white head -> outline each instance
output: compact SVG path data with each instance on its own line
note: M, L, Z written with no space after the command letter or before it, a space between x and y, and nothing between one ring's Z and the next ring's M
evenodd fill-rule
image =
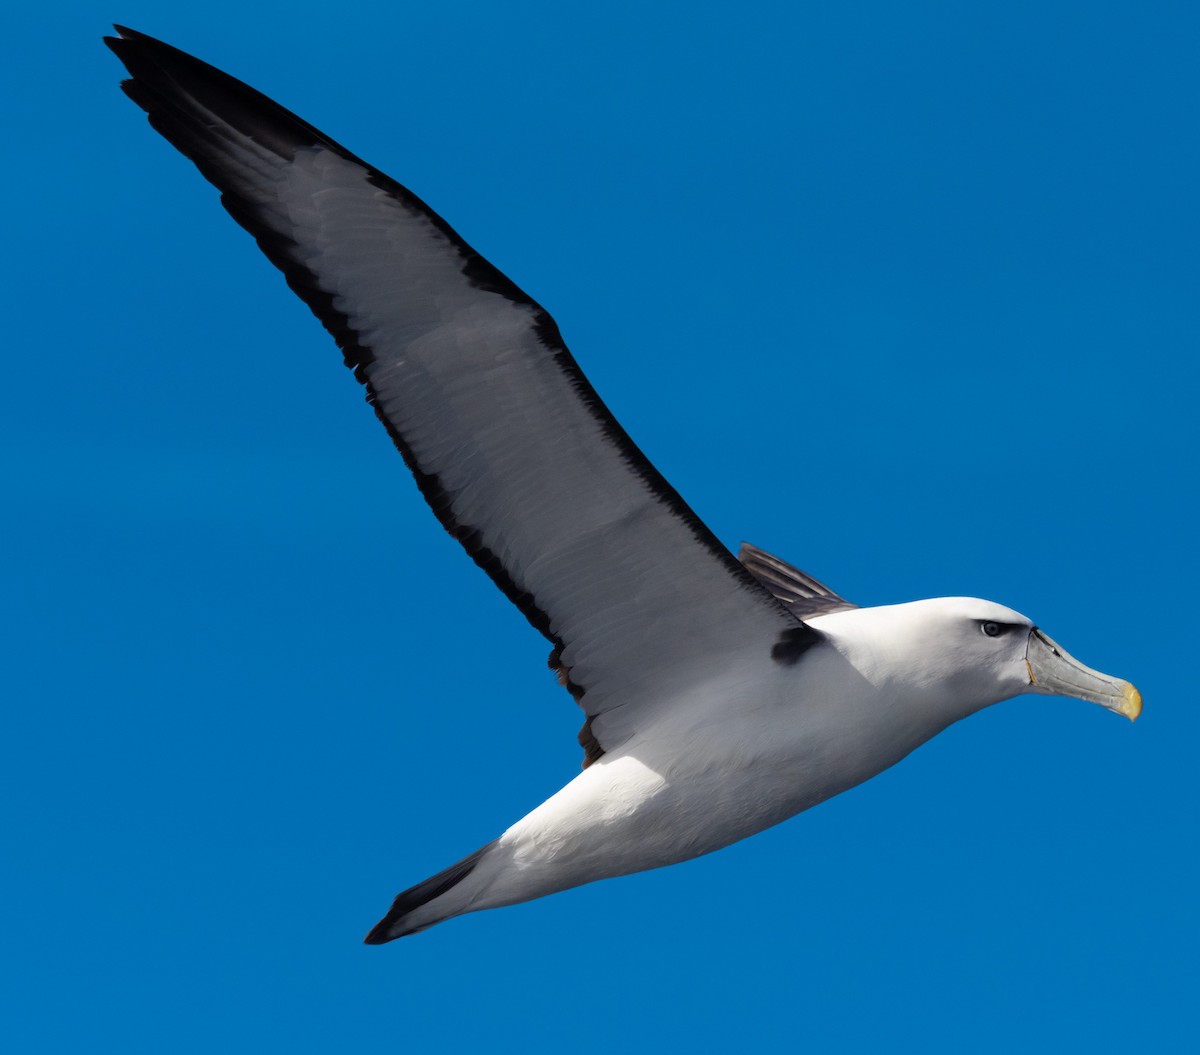
M1009 608L977 598L936 598L890 606L849 611L813 621L813 625L828 633L860 673L881 689L892 689L898 700L911 699L949 723L996 702L1027 692L1069 696L1096 702L1135 721L1141 710L1141 695L1131 684L1090 669L1066 653L1026 617Z

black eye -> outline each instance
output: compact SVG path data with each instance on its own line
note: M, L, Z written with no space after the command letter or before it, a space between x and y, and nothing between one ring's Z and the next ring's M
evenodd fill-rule
M1002 632L1002 628L1000 624L992 621L986 621L979 624L983 634L990 637L998 637Z

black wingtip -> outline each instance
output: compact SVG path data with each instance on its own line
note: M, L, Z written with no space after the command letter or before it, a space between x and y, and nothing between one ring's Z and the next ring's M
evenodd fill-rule
M171 51L178 51L158 39L119 24L113 24L113 29L117 32L117 36L103 36L103 42L120 58L123 49L151 46Z
M103 43L120 59L121 55L122 46L127 42L121 27L114 26L122 36L114 36L106 35L102 37Z
M332 139L251 86L184 51L148 35L117 25L118 37L103 37L105 43L125 66L131 77L121 85L132 101L148 113L155 128L204 170L201 157L197 157L196 147L212 134L211 114L219 122L283 157L290 157L298 147L320 144L353 162L368 166Z
M115 37L104 37L105 41L115 41L119 43L125 42L157 47L170 51L179 51L170 45L150 35L119 24L114 23L113 28L119 36Z

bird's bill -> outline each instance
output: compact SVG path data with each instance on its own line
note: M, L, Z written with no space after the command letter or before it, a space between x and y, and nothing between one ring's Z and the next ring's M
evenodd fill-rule
M1055 642L1035 627L1029 634L1026 659L1033 692L1073 697L1099 704L1134 721L1139 717L1142 709L1142 695L1132 684L1091 669L1071 656Z

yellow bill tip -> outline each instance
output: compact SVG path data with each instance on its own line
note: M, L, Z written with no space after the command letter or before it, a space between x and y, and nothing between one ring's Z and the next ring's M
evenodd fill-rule
M1143 701L1141 693L1131 684L1126 683L1123 702L1119 711L1131 721L1136 721L1142 712Z

